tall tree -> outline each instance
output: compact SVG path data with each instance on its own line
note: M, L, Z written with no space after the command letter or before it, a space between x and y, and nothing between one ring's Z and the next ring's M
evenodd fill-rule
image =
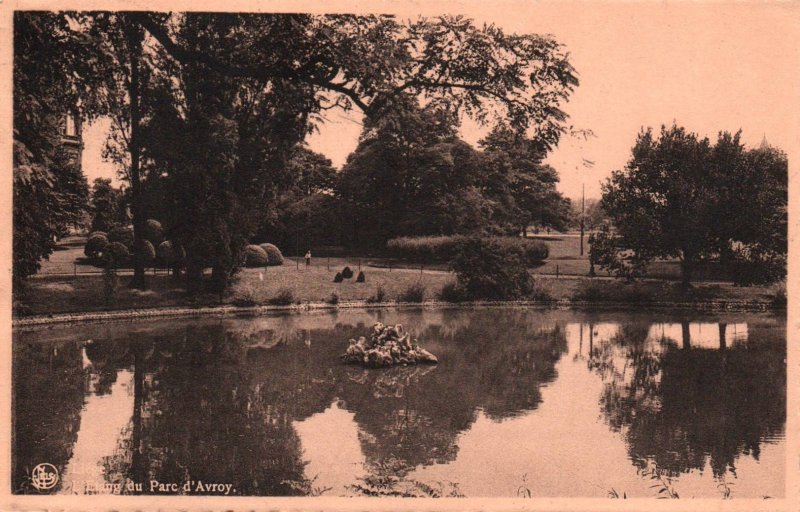
M93 184L91 198L91 210L92 214L91 227L92 231L100 231L107 232L120 223L125 217L125 205L123 201L123 195L122 191L112 186L110 179L96 178Z
M184 247L187 255L187 276L192 290L200 289L204 268L212 267L212 288L220 293L226 289L229 280L241 265L244 247L255 233L264 217L264 205L274 204L279 189L292 187L286 164L292 152L307 134L308 103L313 99L313 91L307 86L283 79L272 79L268 86L256 79L231 78L199 60L174 61L176 78L160 80L153 105L153 116L145 123L146 155L153 162L163 183L170 216L167 220L167 234ZM200 13L182 15L175 36L182 46L194 52L212 54L219 37L235 40L242 30L234 18ZM304 27L293 23L290 17L273 16L259 20L259 28L272 34L276 45L284 38L292 39Z
M484 181L484 186L488 196L504 206L498 210L495 221L499 225L507 225L512 232L526 232L529 225L533 224L538 226L562 230L566 229L569 221L569 202L556 189L559 178L556 170L543 162L549 146L545 141L529 138L524 132L504 124L499 124L480 142L487 156L487 175Z
M256 241L264 241L277 244L284 251L303 252L312 247L341 244L342 220L338 202L334 194L339 177L331 161L325 155L310 150L307 145L301 144L292 151L286 166L286 185L279 187L273 208L262 210L263 220L255 237Z
M508 35L493 25L477 27L467 18L447 16L401 23L389 16L309 15L191 14L114 12L89 14L90 22L82 25L100 43L94 62L109 63L108 101L110 113L117 117L130 181L135 238L140 241L145 216L141 191L148 149L139 130L149 122L146 108L153 74L167 64L160 58L167 55L186 75L194 70L198 83L193 90L204 88L210 104L191 110L191 89L163 96L176 102L177 127L188 125L194 143L211 144L218 135L227 141L244 170L248 161L256 163L255 169L272 168L272 174L257 173L260 178L278 175L288 149L297 143L324 109L358 107L371 119L378 119L406 97L420 98L426 104L441 104L449 112L464 112L481 121L507 119L514 127L529 128L544 145L554 145L564 130L565 114L559 109L578 82L564 49L551 38L533 35ZM236 215L220 217L220 232L241 227L241 236L220 235L218 250L209 252L224 259L219 271L236 264L236 256L221 248L245 239L252 224L240 209ZM230 113L232 84L214 100L209 92L225 81L246 84L250 91L235 99L243 105L255 97L256 102ZM226 204L224 189L245 198L255 183L246 176L221 188L217 199ZM143 287L143 269L137 262L132 286ZM187 37L187 21L197 19L197 38ZM173 196L187 200L208 199L200 192ZM235 162L222 163L201 149L214 165L237 167ZM198 155L190 155L198 172L205 164ZM211 180L205 175L203 180L201 190L211 190ZM231 121L237 124L239 143L233 140ZM165 88L179 76L174 75L162 83ZM257 132L242 133L249 126ZM181 201L184 210L193 208Z
M14 12L13 180L13 274L15 286L21 285L24 279L38 271L41 259L50 256L58 238L66 234L68 226L78 222L87 209L88 185L73 154L66 149L63 142L65 117L80 118L81 101L86 103L93 88L91 64L86 62L85 41L69 37L71 19L65 14L49 12L18 12Z
M367 120L358 146L344 166L337 191L353 224L354 236L361 245L379 246L392 237L408 235L451 234L481 229L488 217L483 199L476 189L479 171L477 151L457 138L457 120L453 113L436 104L419 107L416 98L408 96L396 103L393 111L385 111L381 117ZM466 206L474 207L464 212Z
M82 14L75 36L88 35L92 42L93 58L102 72L102 93L94 108L112 118L112 129L104 152L105 156L117 164L120 176L129 183L130 201L134 239L134 274L129 287L142 289L146 288L144 261L139 255L143 249L147 214L144 210L141 126L144 115L143 101L156 56L152 50L148 54L145 50L145 32L137 22L134 14L125 12L97 12Z
M748 259L753 254L785 255L786 182L787 178L785 159L779 151L761 149L746 153L737 136L722 132L713 147L708 138L702 139L680 127L674 125L669 128L663 126L657 139L650 129L641 132L632 151L632 158L623 170L615 171L603 187L602 207L613 223L616 233L605 230L596 237L597 247L603 247L607 254L597 255L603 266L620 270L643 270L648 262L656 258L680 258L683 285L688 286L698 263L719 256L722 251L736 244Z

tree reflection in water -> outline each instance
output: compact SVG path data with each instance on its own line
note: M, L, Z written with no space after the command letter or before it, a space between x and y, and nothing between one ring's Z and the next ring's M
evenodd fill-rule
M773 326L749 324L749 341L728 346L725 324L719 324L719 341L717 349L693 347L689 322L682 322L680 339L652 339L650 324L624 324L616 336L602 343L592 343L589 366L601 375L606 385L600 403L607 422L612 429L624 432L631 460L643 469L652 463L673 476L693 470L703 470L708 462L715 477L721 478L729 471L735 474L737 457L747 453L758 460L761 443L782 435L785 427L786 383L785 346L780 330Z
M441 325L430 325L418 335L441 361L434 369L396 368L386 371L352 370L342 394L361 429L360 439L367 462L367 470L374 474L390 461L397 474L403 476L416 466L450 462L455 459L458 449L457 436L469 428L474 421L478 410L483 410L488 417L498 421L536 408L541 401L540 387L556 378L555 364L566 350L566 339L562 330L556 325L543 327L540 321L524 311L474 311L468 314L450 312Z
M94 343L51 341L52 332L23 336L14 343L14 486L24 493L25 475L37 462L48 461L62 471L72 456L86 394L108 394L121 369L133 373L130 426L107 435L117 436L117 449L100 460L105 481L232 483L235 495L293 495L315 493L295 425L335 403L348 410L358 427L358 443L367 465L363 483L388 476L407 493L455 495L458 489L422 487L406 479L413 468L456 460L459 438L481 414L498 423L536 409L542 401L541 388L556 379L556 364L567 350L566 335L558 314L508 309L480 309L437 312L382 314L385 322L401 320L440 361L438 366L367 370L338 363L350 337L361 336L375 318L367 314L292 316L246 320L176 321L93 330ZM641 467L650 460L675 474L702 467L708 458L716 476L732 469L741 452L758 457L761 441L782 432L785 419L785 344L776 329L751 327L748 343L724 343L715 350L694 348L691 339L653 341L650 323L626 321L613 340L600 342L589 335L589 367L606 382L600 408L612 429L624 432L631 458ZM92 328L64 330L74 341ZM335 451L337 438L325 441ZM147 485L131 492L150 493Z
M90 376L84 370L80 345L75 343L43 344L15 344L13 350L13 387L12 396L13 406L12 465L13 469L12 488L15 493L38 493L31 485L30 474L36 465L45 462L53 464L61 475L72 454L72 447L77 439L85 388ZM58 482L56 489L61 488L63 482Z

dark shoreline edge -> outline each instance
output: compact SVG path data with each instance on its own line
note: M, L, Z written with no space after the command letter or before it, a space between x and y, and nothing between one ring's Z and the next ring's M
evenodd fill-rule
M720 300L685 302L658 301L637 303L628 302L578 301L566 299L551 301L485 301L456 303L436 301L417 303L394 302L370 303L363 301L344 302L334 305L322 302L307 303L284 306L260 306L240 307L229 305L198 307L177 307L88 312L64 313L16 318L12 318L12 328L16 330L34 327L58 324L80 324L106 321L151 318L173 318L207 316L256 316L277 312L335 311L341 309L389 309L393 308L412 309L416 308L431 309L465 309L479 307L510 307L544 309L573 309L658 311L673 310L704 312L786 312L786 308L776 308L768 302L763 301L733 300Z

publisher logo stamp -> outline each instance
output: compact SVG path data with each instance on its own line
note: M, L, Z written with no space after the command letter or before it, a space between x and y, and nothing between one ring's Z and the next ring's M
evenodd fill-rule
M34 488L41 491L49 490L55 487L59 480L58 470L52 464L46 463L41 463L34 467L31 476L31 481Z

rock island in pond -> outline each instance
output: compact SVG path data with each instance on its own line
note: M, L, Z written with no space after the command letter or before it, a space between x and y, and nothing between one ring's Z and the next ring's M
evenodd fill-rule
M369 340L362 336L358 340L350 339L347 351L341 357L346 363L357 363L370 368L387 367L398 365L416 364L420 363L433 364L439 363L437 357L418 346L409 333L405 332L402 325L388 326L381 323L377 323L372 326Z

